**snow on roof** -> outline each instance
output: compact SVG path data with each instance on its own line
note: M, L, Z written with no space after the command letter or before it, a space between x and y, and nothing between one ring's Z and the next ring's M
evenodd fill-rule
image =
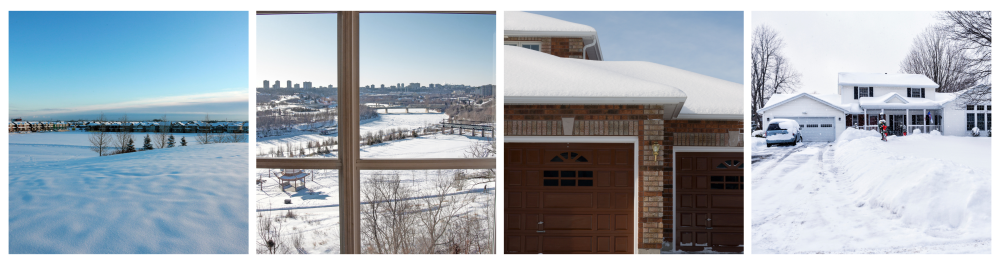
M786 94L773 94L762 108L758 109L758 113L761 114L764 112L773 108L800 98L805 97L810 98L819 102L846 113L854 113L861 110L860 107L855 107L857 104L850 103L846 104L839 103L840 99L840 96L835 94L811 94L803 92L798 93Z
M842 86L887 86L910 87L935 88L940 86L933 81L922 74L899 74L877 73L843 73L838 73L838 83Z
M516 11L508 11L503 15L505 16L504 25L504 35L528 32L542 32L549 34L556 32L566 33L570 35L597 35L595 28L585 25L566 21L546 16L531 13Z
M744 110L743 85L736 83L676 68L650 62L634 61L604 61L597 64L605 66L606 70L615 72L635 78L669 86L679 89L687 96L680 112L681 115L690 114L705 114L742 115Z
M859 105L867 109L936 109L940 108L945 103L953 99L954 95L947 93L938 93L936 101L924 98L906 98L894 92L893 92L877 97L865 97L859 98ZM904 103L893 103L892 98L895 98ZM941 94L949 94L943 96Z
M633 102L635 104L660 104L683 101L687 94L675 87L647 80L619 72L612 69L632 62L615 63L611 62L563 58L519 47L505 46L505 101L511 103L571 103L575 99L581 102L588 98L605 102L609 104ZM527 99L552 100L547 102L528 102ZM561 99L567 100L571 102L555 102Z

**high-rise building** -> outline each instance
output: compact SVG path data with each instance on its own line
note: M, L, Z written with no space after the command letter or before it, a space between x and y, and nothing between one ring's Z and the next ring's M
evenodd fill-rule
M308 89L312 88L312 83L308 81L304 81L303 83L303 87L306 89Z
M274 89L279 89L280 87L280 80L276 80L273 86Z
M292 88L292 81L290 80L289 79L286 83L286 88Z
M268 80L264 80L263 83L263 88L269 88L270 86L269 82Z
M383 84L382 83L380 89L385 89L385 85Z
M294 88L298 89L299 87L300 89L300 85L298 84L294 84Z

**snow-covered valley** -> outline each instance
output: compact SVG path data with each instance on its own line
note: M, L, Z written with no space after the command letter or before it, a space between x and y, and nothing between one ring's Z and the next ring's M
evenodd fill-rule
M248 233L247 167L249 160L247 143L194 144L193 135L184 134L190 145L102 157L89 149L86 133L78 132L10 134L9 183L9 253L247 253ZM139 143L146 134L134 134ZM182 134L174 134L178 141Z
M752 201L752 253L991 253L991 222L990 137L959 137L922 134L900 137L890 137L888 142L882 142L876 132L847 129L834 143L816 142L801 143L791 147L765 147L761 138L753 138Z

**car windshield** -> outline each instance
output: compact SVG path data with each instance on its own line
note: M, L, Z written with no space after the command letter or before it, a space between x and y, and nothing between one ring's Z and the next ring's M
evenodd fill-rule
M785 130L781 128L780 127L778 123L777 123L770 123L767 129L768 131L773 130Z

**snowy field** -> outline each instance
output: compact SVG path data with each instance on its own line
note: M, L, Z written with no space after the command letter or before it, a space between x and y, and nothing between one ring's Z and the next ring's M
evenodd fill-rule
M447 118L446 114L439 113L393 114L383 114L378 114L378 118L370 119L361 121L359 129L362 135L370 131L375 131L393 128L414 129L436 124ZM326 135L320 135L318 131L295 131L284 135L261 138L257 139L256 146L258 152L267 152L280 146L283 147L289 144L305 146L308 141L320 141L332 138L336 138L338 134Z
M306 170L310 175L306 180L306 188L296 191L292 188L282 191L275 176L280 174L279 170L258 169L257 174L267 180L262 190L256 186L256 203L258 214L267 218L278 219L283 231L282 236L284 242L297 242L284 253L339 253L339 181L337 170ZM454 175L459 172L466 174L482 174L485 170L420 170L416 171L362 171L362 206L372 203L370 199L366 199L364 189L369 186L375 176L381 174L399 174L402 186L411 193L407 202L421 208L412 210L414 216L427 212L427 205L440 201L445 211L452 211L454 216L464 215L486 216L495 205L495 180L473 179L455 183ZM460 135L431 134L362 147L361 157L398 158L464 158L470 146L487 139L473 136ZM437 123L445 118L446 114L380 114L379 118L363 121L361 125L361 133L393 127L411 129ZM305 145L304 141L314 141L333 136L321 136L317 134L301 134L293 136L267 137L258 141L257 148L273 148L288 143ZM291 199L291 204L284 204L285 199ZM370 244L364 243L363 248L369 248ZM443 190L436 187L446 184ZM421 227L415 223L414 227Z
M796 146L765 148L762 138L753 138L753 166L752 227L753 253L991 253L991 223L990 137L957 137L925 134L891 138L883 143L876 132L848 129L833 143L814 142L800 143Z
M81 131L63 132L21 133L9 134L9 159L11 164L18 163L78 159L98 156L96 152L90 150L89 133ZM199 145L196 140L197 136L195 133L174 133L176 147L180 146L181 138L185 137L189 146ZM146 133L132 133L136 148L141 148ZM150 133L151 138L156 135Z
M9 217L9 253L247 253L248 230L247 166L249 162L246 143L195 145L101 157L86 149L89 145L85 133L62 132L52 133L15 134L10 136Z

